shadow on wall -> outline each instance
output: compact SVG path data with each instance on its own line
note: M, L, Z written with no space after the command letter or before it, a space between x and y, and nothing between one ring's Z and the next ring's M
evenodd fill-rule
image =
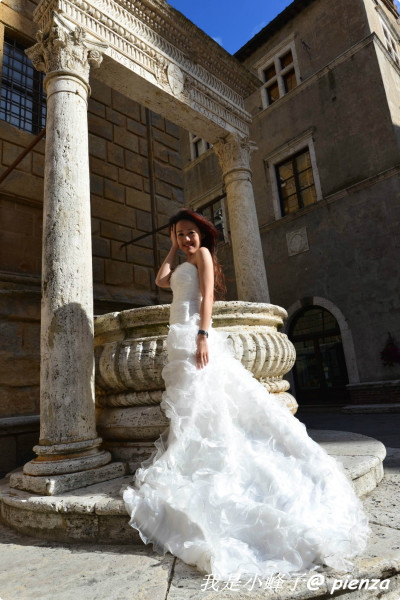
M24 284L24 289L18 289L18 284L3 282L0 290L0 477L34 457L32 448L39 440L39 402L40 348L40 280L37 285L28 286Z
M40 367L40 290L0 290L0 477L35 457L32 448L39 442L40 408L40 393L39 389ZM71 303L55 311L51 326L50 344L47 350L49 383L46 387L53 392L47 395L42 409L46 416L42 436L54 443L90 439L96 435L93 425L94 420L87 417L95 409L92 391L93 379L93 361L84 350L88 343L93 347L93 331L85 312L79 304ZM58 345L63 349L56 352Z

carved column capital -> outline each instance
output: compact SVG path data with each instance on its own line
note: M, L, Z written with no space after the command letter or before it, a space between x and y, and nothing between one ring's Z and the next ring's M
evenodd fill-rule
M90 66L98 68L102 61L102 52L107 48L107 44L93 43L87 39L85 30L81 27L72 28L61 16L54 12L47 32L39 31L36 37L37 43L25 51L35 68L48 74L54 72L65 72L76 75L88 83Z
M245 170L250 172L250 160L251 152L257 149L255 143L251 141L246 137L242 137L237 134L231 134L226 138L222 138L213 145L213 147L219 161L224 177L231 172L237 170Z

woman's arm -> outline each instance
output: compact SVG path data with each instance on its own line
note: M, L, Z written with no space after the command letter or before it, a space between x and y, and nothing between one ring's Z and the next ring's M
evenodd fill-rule
M208 331L210 325L214 298L214 269L211 254L207 248L201 247L196 254L197 259L196 264L198 269L199 275L200 288L202 296L202 300L200 310L200 320L199 329ZM197 341L196 364L198 368L202 368L208 364L209 360L207 336L203 334L198 334Z
M171 239L172 245L170 250L159 270L155 280L156 285L163 288L170 288L170 279L172 271L172 265L175 259L176 254L178 249L178 245L175 230L175 225L173 225L171 229Z

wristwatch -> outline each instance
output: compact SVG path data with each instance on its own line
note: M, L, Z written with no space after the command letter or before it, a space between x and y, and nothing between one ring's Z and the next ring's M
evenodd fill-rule
M199 335L205 335L208 339L208 332L204 330L199 329L198 334Z

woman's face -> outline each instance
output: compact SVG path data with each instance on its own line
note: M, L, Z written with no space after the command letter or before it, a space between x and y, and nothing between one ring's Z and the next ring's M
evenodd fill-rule
M177 240L179 247L186 255L188 259L195 254L200 247L201 243L202 235L200 230L194 222L187 220L181 220L176 223L176 232Z

